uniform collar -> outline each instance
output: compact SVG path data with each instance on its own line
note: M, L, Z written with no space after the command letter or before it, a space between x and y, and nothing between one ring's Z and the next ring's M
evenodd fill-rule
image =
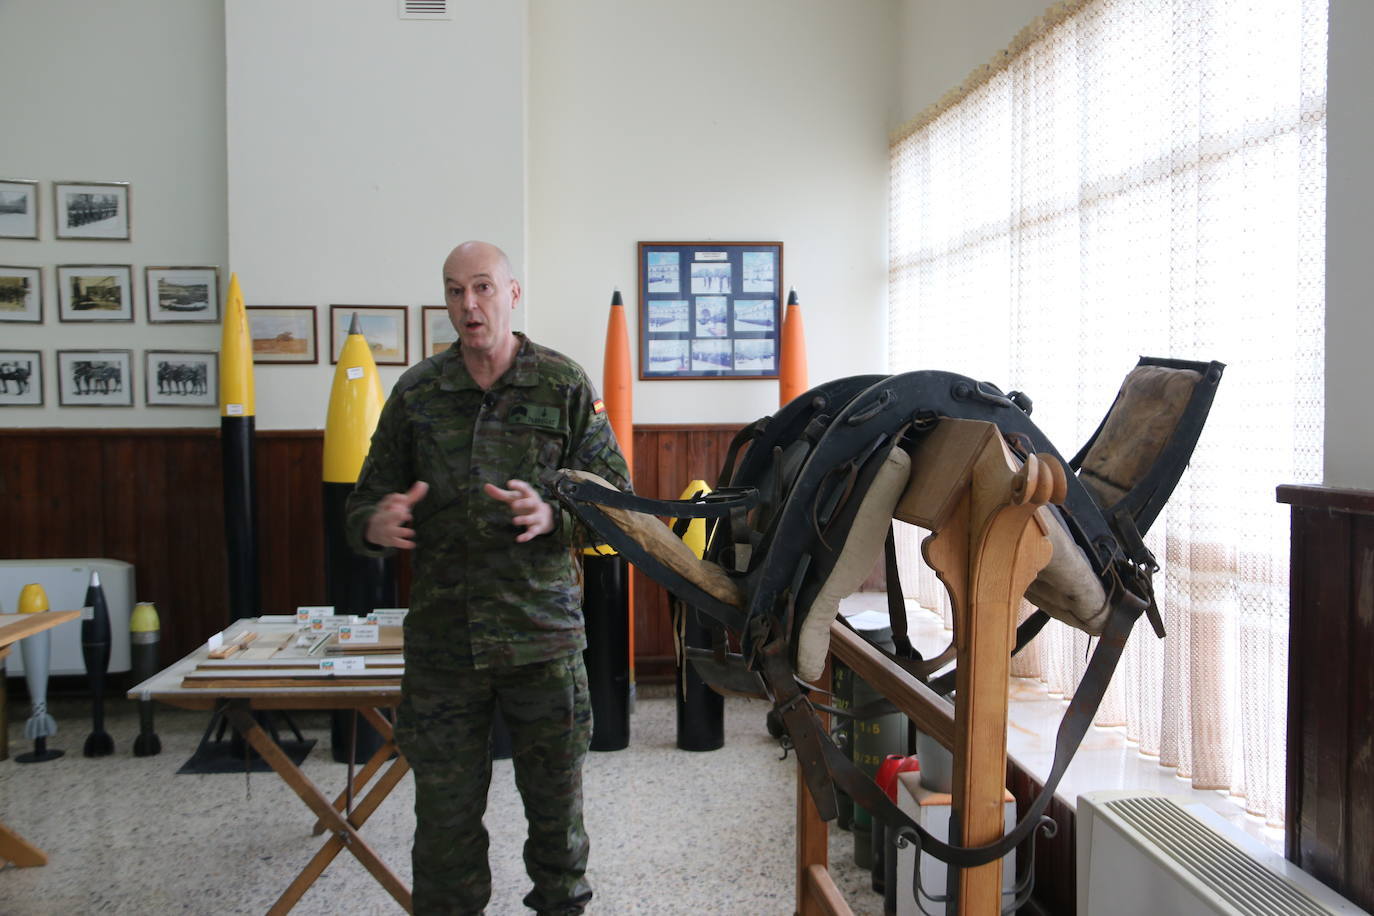
M520 342L513 364L491 387L498 388L507 386L522 387L532 387L538 384L538 357L532 344L523 332L513 332ZM450 348L446 353L451 355L441 373L441 387L445 390L481 390L468 371L461 354L461 343Z

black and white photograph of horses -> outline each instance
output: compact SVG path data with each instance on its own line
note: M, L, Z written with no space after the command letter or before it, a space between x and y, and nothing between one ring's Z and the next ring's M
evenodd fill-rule
M58 351L59 403L64 406L133 406L133 387L131 351L125 350L77 351Z
M40 351L0 351L0 406L42 406L42 386L41 355Z
M145 358L146 402L148 406L217 406L218 399L217 354L210 351L146 351Z

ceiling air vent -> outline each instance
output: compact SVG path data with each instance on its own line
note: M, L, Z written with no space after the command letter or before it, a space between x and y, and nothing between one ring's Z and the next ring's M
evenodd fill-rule
M449 6L449 0L398 0L398 14L400 19L413 20L447 20L452 18Z

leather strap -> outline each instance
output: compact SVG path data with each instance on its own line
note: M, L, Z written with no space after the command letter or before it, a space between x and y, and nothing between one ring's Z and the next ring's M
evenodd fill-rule
M1131 631L1145 606L1128 595L1115 605L1057 733L1053 763L1045 784L1015 827L996 842L976 847L954 846L936 838L903 812L823 734L809 701L795 699L800 691L785 664L777 667L777 640L765 652L764 672L777 704L781 694L788 708L778 706L798 754L805 778L822 818L828 820L822 800L827 797L833 807L836 786L887 827L916 834L921 850L929 852L942 862L963 868L978 866L999 859L1029 837L1039 823L1103 699ZM818 792L809 760L822 759L828 784ZM812 724L793 732L792 723L800 717L799 709Z

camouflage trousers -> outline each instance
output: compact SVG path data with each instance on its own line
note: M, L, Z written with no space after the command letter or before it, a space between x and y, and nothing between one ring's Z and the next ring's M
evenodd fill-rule
M499 708L511 735L515 778L530 830L523 850L526 870L534 886L523 903L541 914L578 914L593 894L584 876L590 847L583 825L581 768L591 737L591 705L581 652L549 661L500 669L439 671L406 667L396 730L397 743L413 767L416 784L416 829L412 853L414 913L419 914L480 913L492 895L487 832L482 822L491 774L490 734L494 709Z

